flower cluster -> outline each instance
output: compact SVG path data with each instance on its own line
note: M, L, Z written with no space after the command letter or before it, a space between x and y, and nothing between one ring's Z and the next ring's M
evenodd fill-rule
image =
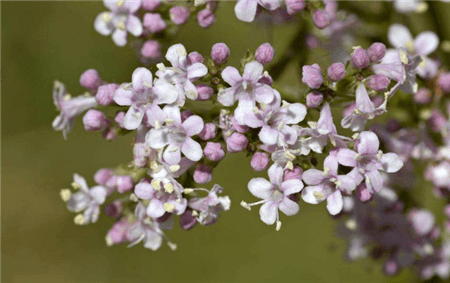
M82 225L96 222L101 212L117 221L105 236L108 245L127 243L131 246L143 242L145 248L157 250L165 239L171 249L176 248L163 231L171 229L177 216L182 229L189 230L197 224L208 225L216 223L221 213L230 209L230 197L221 193L230 191L216 184L209 190L204 185L212 182L214 169L222 159L231 154L245 152L254 171L267 173L269 178L253 178L247 183L248 190L258 201L249 203L243 200L240 205L249 210L258 204L260 220L279 231L282 224L279 211L288 216L299 214L299 202L316 205L326 201L326 209L338 222L339 234L349 240L347 257L352 260L371 255L376 260L382 260L386 275L396 275L405 267L415 268L422 279L429 279L436 275L444 279L450 276L449 228L450 163L450 73L436 52L440 42L438 34L430 31L421 32L414 39L407 27L394 22L384 33L392 48L380 42L345 45L358 39L348 30L354 23L365 24L360 19L340 11L335 1L271 0L239 0L235 7L236 17L249 23L266 10L275 18L281 10L292 16L311 12L312 18L298 17L302 23L299 33L287 51L276 61L275 50L270 43L261 44L254 52L246 52L238 67L227 64L231 51L225 43L214 43L208 55L189 51L181 44L172 44L165 54L166 61L157 63L155 71L139 66L131 75L131 81L119 84L104 82L96 70L88 70L81 75L80 83L88 92L72 99L61 82L55 82L53 97L60 114L53 122L54 129L62 132L65 138L72 128L76 117L85 113L82 119L86 131L101 132L105 139L111 140L133 132L133 161L111 169L101 169L93 176L97 185L90 188L81 176L74 174L73 190L63 188L61 195L69 210L77 213L74 223ZM203 7L197 17L211 21L216 4L211 1L196 1L190 6L173 6L173 2L129 1L104 2L111 11L99 15L94 26L102 35L112 34L117 45L125 45L127 32L146 39L169 28L167 14L175 26L184 23L195 7ZM414 200L418 179L430 185L435 196L443 200L447 219L441 228L434 215ZM294 59L302 59L297 88L283 86L278 80L281 71ZM312 59L314 54L323 50L331 52L329 60ZM308 49L298 51L299 38ZM400 9L400 0L393 4Z

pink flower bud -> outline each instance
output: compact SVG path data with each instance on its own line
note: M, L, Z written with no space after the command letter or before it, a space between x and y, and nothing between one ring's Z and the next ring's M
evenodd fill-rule
M195 86L198 94L197 100L202 101L209 100L213 95L213 90L210 86L203 84L199 84Z
M232 121L233 129L238 132L240 133L244 133L248 131L249 129L249 127L245 125L240 125L234 117L232 117Z
M367 86L368 87L376 91L383 91L387 89L390 83L390 82L389 78L384 75L380 74L376 75L374 75L370 76L366 84Z
M415 93L413 98L415 103L418 104L427 104L431 102L431 97L432 95L430 91L426 88L421 88L416 92L418 93Z
M248 143L248 142L247 138L243 135L235 132L226 140L227 147L227 151L231 153L234 153L239 152L243 150L247 147Z
M370 59L367 53L367 51L360 47L359 47L355 49L351 56L351 61L354 67L360 70L365 68L369 66L370 64Z
M193 176L193 178L196 183L203 184L210 182L212 179L212 168L204 164L200 164L196 166Z
M183 123L187 118L188 118L194 114L193 112L189 110L184 110L186 111L182 111L181 114L181 119Z
M192 215L192 211L191 210L187 210L181 215L180 220L180 224L181 228L185 230L189 230L193 228L197 223L197 222L196 218Z
M112 218L116 218L120 216L123 210L122 203L121 201L114 201L105 206L104 213L108 216Z
M125 175L117 175L119 176L115 176L108 181L107 184L108 185L112 179L115 179L115 186L118 192L120 193L124 193L133 189L134 187L134 183L133 179L129 176Z
M261 44L257 49L255 53L255 60L264 65L265 64L269 63L273 60L275 53L275 51L273 47L268 43L263 43L265 44Z
M110 141L115 139L118 136L117 131L114 127L108 127L102 134L103 138Z
M190 53L189 52L188 58L190 62L190 63L194 64L192 63L203 63L204 61L204 60L202 56L202 55L195 51Z
M206 123L203 129L199 134L200 139L207 141L208 140L213 139L216 135L216 125L212 123Z
M383 267L383 270L386 275L391 276L392 276L398 273L400 269L397 263L393 260L389 260L387 261L386 261Z
M201 26L203 28L207 28L211 26L216 22L216 18L214 12L209 9L204 9L200 11L199 11L197 15L197 19L199 26Z
M161 47L158 41L154 40L147 40L143 45L141 49L141 55L146 58L155 59L160 58L161 56L161 51L160 49Z
M94 181L98 184L102 185L106 185L107 181L114 176L114 172L110 169L106 168L102 168L95 173L94 177Z
M317 108L322 103L323 99L323 94L317 91L312 91L314 92L309 93L306 98L306 103L307 107L312 108Z
M450 219L450 204L447 204L444 208L444 213L448 219L449 217Z
M322 29L326 27L330 24L330 20L331 20L329 15L325 10L319 9L318 10L314 10L313 14L313 18L312 16L315 25L320 29Z
M225 155L225 153L220 143L218 143L208 142L205 147L204 150L204 154L206 158L212 161L220 161Z
M356 189L356 195L359 200L363 202L367 202L368 201L372 198L372 194L370 190L367 187L365 183L361 183Z
M181 25L187 22L188 19L190 14L190 10L186 7L182 6L177 6L173 7L169 10L170 16L171 21L177 25Z
M143 18L143 26L148 29L151 33L157 33L162 31L166 28L166 24L161 15L162 14L156 13L146 13Z
M107 118L101 111L93 109L91 109L84 115L83 120L84 127L86 131L99 131L104 129L108 126L110 121Z
M314 64L312 65L306 65L302 67L302 82L305 83L309 87L315 89L319 88L323 82L323 76L321 72L320 66L318 64Z
M302 177L303 171L300 167L296 166L291 170L287 169L285 172L284 176L283 181L291 180L292 179L300 179L301 181Z
M262 171L266 169L269 163L269 157L266 153L260 152L256 152L253 156L251 162L251 166L256 172Z
M156 10L159 6L161 2L160 0L143 0L141 4L141 8L148 11L152 11Z
M345 65L343 63L337 62L339 63L334 63L330 65L327 69L327 75L330 80L335 82L339 81L345 77L346 73Z
M432 131L436 132L440 132L446 124L446 119L443 114L439 111L437 110L433 110L430 117L428 121L428 124Z
M97 92L95 96L96 101L101 105L105 106L109 105L114 102L113 97L116 90L118 86L117 84L105 84L107 85L102 85L98 87Z
M125 116L125 112L122 111L118 113L117 114L114 119L115 121L119 126L119 127L124 128L123 124L124 116Z
M129 223L127 218L124 218L117 222L116 222L108 232L106 237L107 243L108 245L119 244L125 243L127 241L127 237L126 236L131 224Z
M444 93L450 93L450 73L444 73L439 76L438 83L439 87L441 88Z
M381 60L384 56L386 51L386 46L382 43L380 43L376 42L378 43L374 43L368 48L367 52L371 62L377 62Z
M306 3L305 5L305 0L286 0L285 5L286 3L287 12L289 15L293 15L298 13L304 10Z
M226 61L230 54L230 50L229 49L225 43L217 43L212 46L211 53L212 60L217 64L220 65L226 62Z
M80 80L80 85L85 88L91 90L97 90L101 83L102 82L97 70L93 69L88 69L81 75Z

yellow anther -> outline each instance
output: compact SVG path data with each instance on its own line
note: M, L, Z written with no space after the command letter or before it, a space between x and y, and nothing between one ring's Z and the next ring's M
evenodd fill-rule
M136 218L134 214L129 214L127 217L127 221L131 224L133 224L136 220Z
M422 2L418 4L416 10L417 13L423 13L427 11L428 9L428 4L426 2Z
M198 93L192 90L190 90L186 92L186 97L192 100L196 100L198 97Z
M119 22L117 25L117 28L121 30L125 30L125 24L123 22Z
M120 7L124 4L125 0L120 0L116 2L117 7Z
M150 162L150 167L152 170L156 170L159 166L156 160L154 160Z
M164 208L166 212L172 213L174 211L175 207L173 204L168 203L164 203Z
M112 240L109 236L106 236L105 239L107 246L112 246L114 244Z
M170 183L166 183L165 185L164 183L164 188L167 193L172 193L174 190L174 186Z
M181 48L177 48L177 51L176 49L178 55L181 57L187 56L186 50L185 49L180 47Z
M80 189L81 187L81 185L75 182L71 182L73 183L71 184L74 189Z
M179 147L175 146L173 148L168 151L171 152L175 152L179 150Z
M320 192L316 191L315 191L312 193L313 195L316 199L317 200L322 200L324 198L324 194Z
M74 219L74 223L77 225L82 225L86 224L86 221L83 215L84 214L80 214L76 215Z
M169 247L172 251L175 251L177 249L177 245L175 243L169 242L167 243Z
M103 13L102 17L102 21L106 22L106 23L111 21L112 18L110 14L108 13Z
M350 219L345 222L345 226L350 230L355 230L357 228L357 224L355 220L354 219Z
M240 205L244 208L250 211L251 211L251 206L247 203L245 201L241 201Z
M145 87L150 88L152 87L152 84L145 81L144 80L143 84Z
M281 229L281 225L282 225L281 221L277 221L276 224L276 231L279 231Z
M405 50L401 50L400 53L400 58L401 62L405 65L407 65L409 62L407 54Z
M153 179L151 182L152 187L156 190L159 191L161 188L160 181L156 179Z
M133 193L132 193L129 198L131 201L136 202L139 200L137 196Z
M325 167L323 172L323 176L328 176L330 169L329 167Z
M412 40L410 40L406 42L405 45L406 49L410 52L414 52L415 49L414 44Z
M70 94L65 94L67 95L64 95L63 99L66 101L71 99L72 98Z
M60 195L63 201L65 202L69 201L71 197L71 193L70 189L63 189L60 191Z
M183 191L183 193L188 194L192 193L194 190L190 188L185 188Z
M165 65L162 63L158 63L156 66L159 70L164 71L166 70Z
M151 225L153 221L152 220L150 217L146 217L144 220L144 223L148 225Z
M180 169L180 165L171 165L169 168L171 172L175 172L179 170Z

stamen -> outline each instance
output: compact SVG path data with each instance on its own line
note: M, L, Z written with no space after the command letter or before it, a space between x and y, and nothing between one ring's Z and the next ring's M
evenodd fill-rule
M114 244L112 240L109 236L106 236L105 238L106 244L108 247L112 246Z
M137 194L136 196L133 192L131 195L130 193L129 199L134 202L137 202L139 200L137 196Z
M164 203L164 208L166 212L172 213L174 210L175 206L172 204L168 203Z
M325 167L323 172L323 176L326 176L324 177L328 176L330 169L329 167Z
M121 30L125 30L125 24L123 22L119 22L117 25L117 28Z
M153 179L151 182L152 187L156 190L159 191L161 188L160 181L156 179Z
M170 183L166 183L165 185L164 183L164 188L167 193L172 193L174 190L174 186Z
M406 51L402 50L400 52L400 56L401 62L405 65L407 65L409 62Z
M166 68L164 64L162 63L158 63L156 66L159 70L164 71L166 71Z
M350 230L356 230L357 226L357 224L355 220L354 219L350 219L345 222L345 226Z
M145 81L144 80L143 85L148 88L152 88L152 85L149 83Z
M320 192L316 191L315 191L312 193L313 195L316 199L317 200L323 200L324 198L324 194Z
M73 183L71 184L74 189L76 190L81 188L81 185L75 182L71 182Z
M116 3L117 7L120 7L124 4L125 0L120 0Z
M74 219L74 223L77 225L82 225L86 224L86 221L83 215L84 214L80 214L76 215Z
M169 168L171 172L175 172L179 170L180 169L180 165L171 165Z
M198 97L198 93L192 90L190 90L186 92L186 97L192 100L196 100Z
M187 56L186 50L183 48L178 48L177 50L177 54L181 57Z
M244 208L250 211L251 211L251 206L247 203L245 201L241 201L240 205Z
M183 191L183 193L188 194L192 193L194 190L190 188L185 188Z
M108 13L103 13L102 17L102 21L106 23L110 22L112 18L110 14Z
M175 146L173 148L168 151L170 152L174 152L178 151L179 147Z
M69 201L71 197L71 193L70 189L63 189L60 191L60 195L63 201L65 202Z
M171 242L167 242L168 245L171 250L174 251L177 249L177 245L176 244Z
M276 231L280 231L282 223L281 221L277 221L276 224Z

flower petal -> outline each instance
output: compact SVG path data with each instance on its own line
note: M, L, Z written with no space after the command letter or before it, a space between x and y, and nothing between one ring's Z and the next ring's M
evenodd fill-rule
M261 77L264 69L262 64L257 61L253 61L248 63L244 66L243 79L246 80L250 81L252 83L256 83Z
M153 82L153 78L152 74L148 69L143 67L138 67L140 68L135 69L132 75L132 85L134 90L143 90L148 88L152 86Z
M248 184L248 188L251 193L252 194L256 197L260 198L261 199L269 199L270 195L271 195L271 191L273 187L273 184L263 178L252 178Z
M411 34L408 28L400 24L394 24L389 27L388 33L388 37L389 41L395 48L406 47L408 43L408 42L412 42L413 39Z
M181 147L181 150L183 153L189 160L194 161L198 161L202 158L203 154L202 148L201 148L200 144L189 137L187 137L185 141Z
M150 183L144 182L140 182L142 183L138 183L135 187L134 192L138 198L143 199L150 199L152 198L154 193L154 189Z
M286 197L287 196L296 193L300 192L303 188L304 185L303 184L299 179L291 179L284 182L280 184L282 185L280 187Z
M357 153L355 151L348 149L343 148L345 149L340 149L337 156L337 161L338 159L339 164L350 167L354 167L357 165L356 161L356 157Z
M308 203L313 204L318 204L325 200L326 199L326 195L323 186L319 185L320 186L306 186L302 191L301 195L303 200Z
M362 155L366 155L377 154L379 149L379 140L376 134L372 132L368 131L365 131L360 134L358 143L357 148L358 153Z
M302 178L305 183L309 185L317 185L321 183L324 179L325 178L323 172L319 170L315 169L309 169L303 173Z
M239 20L246 22L252 22L254 19L256 14L257 8L257 0L239 0L236 5L234 9L236 15Z
M133 15L129 15L127 19L127 22L126 27L127 31L131 33L133 36L137 37L141 35L143 31L143 27L141 22L139 18Z
M299 211L299 206L297 203L286 197L285 197L281 203L279 205L279 210L283 212L286 215L291 216L297 214Z
M189 136L193 136L198 134L202 131L204 127L204 123L202 118L200 116L194 115L189 117L182 123L183 127L185 130L187 135Z
M327 209L331 215L335 215L341 212L343 207L343 200L341 192L338 190L335 191L335 192L328 196L327 201Z
M127 43L127 32L124 30L120 30L122 29L117 28L114 32L112 36L112 38L115 44L120 47L125 46Z
M437 35L433 32L431 31L426 31L428 32L423 32L417 35L417 36L414 41L414 46L417 53L418 54L422 56L426 56L430 54L436 50L439 45L439 39Z
M228 66L222 71L221 75L225 82L227 82L230 86L234 86L243 80L237 69L233 67Z
M146 211L147 215L153 218L157 218L162 216L163 214L164 216L165 211L163 203L158 199L152 199L149 204Z
M268 201L262 205L259 211L261 220L268 225L271 225L275 223L277 216L278 210L278 206L276 202Z
M108 19L112 17L112 14L109 12L101 12L96 18L94 22L94 27L96 31L102 35L106 36L111 34L113 32L114 28L114 27L109 21L105 21L105 19Z
M388 173L394 173L400 170L403 166L403 162L402 160L397 154L393 153L387 153L382 155L381 161L383 168L383 170L387 172Z

